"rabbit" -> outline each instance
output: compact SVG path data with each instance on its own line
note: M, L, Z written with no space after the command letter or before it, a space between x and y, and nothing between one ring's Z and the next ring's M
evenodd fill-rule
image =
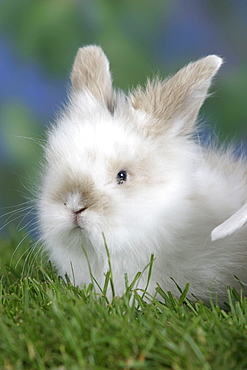
M67 275L75 285L82 287L90 283L93 275L99 287L104 285L105 275L109 269L109 253L115 292L119 297L126 291L126 277L130 283L138 271L143 272L134 287L154 296L158 283L164 291L171 291L175 296L179 296L178 285L182 290L188 282L190 286L188 297L194 297L207 303L216 297L221 306L227 299L227 285L240 289L235 274L242 282L246 282L247 233L245 228L223 239L211 240L211 231L238 210L247 200L247 175L245 159L234 157L231 150L217 149L217 145L203 145L197 138L197 119L200 108L207 96L212 79L222 64L222 59L215 55L210 55L189 64L167 79L148 80L145 87L137 87L127 94L113 88L109 62L100 46L90 45L79 49L71 73L71 89L67 105L54 124L49 128L44 151L44 163L37 207L40 238L49 257L60 275ZM150 257L153 253L154 257L151 276L147 284Z

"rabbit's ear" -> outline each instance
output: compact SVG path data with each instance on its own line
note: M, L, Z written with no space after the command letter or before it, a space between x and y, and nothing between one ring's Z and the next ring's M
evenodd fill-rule
M72 88L75 92L86 90L90 92L98 101L108 103L112 96L112 82L108 59L101 48L97 46L91 45L79 49L76 56L72 70L71 76Z
M195 124L199 109L207 96L207 92L213 77L222 63L222 59L216 55L211 55L189 64L183 68L172 77L164 81L158 81L148 82L145 89L137 88L131 96L133 107L145 111L155 118L154 120L156 127L153 126L149 128L150 134L158 136L168 129L172 129L178 134L186 134L191 132Z

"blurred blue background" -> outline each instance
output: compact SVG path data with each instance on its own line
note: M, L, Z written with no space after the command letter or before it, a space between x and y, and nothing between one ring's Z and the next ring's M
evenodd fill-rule
M56 113L66 100L71 67L78 48L91 43L101 45L110 60L115 85L125 90L136 84L145 84L146 78L158 73L164 77L174 72L190 61L214 53L224 57L225 62L214 84L214 96L207 101L201 112L204 119L218 135L221 141L235 139L245 143L247 131L247 1L243 0L151 0L127 0L123 1L103 0L41 0L1 0L0 5L0 211L2 215L24 201L32 193L38 178L41 149L37 142L44 137L44 130L54 119ZM0 217L0 229L6 221L6 217ZM19 220L15 220L16 228Z

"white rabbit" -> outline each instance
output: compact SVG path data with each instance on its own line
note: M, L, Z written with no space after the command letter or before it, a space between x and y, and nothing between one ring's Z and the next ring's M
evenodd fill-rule
M109 269L107 255L104 244L104 236L109 250L116 294L121 295L125 290L124 274L127 273L129 281L149 263L151 253L155 256L148 292L154 294L157 281L164 291L169 290L176 294L180 293L171 277L182 288L190 282L190 293L206 302L216 292L221 305L227 297L226 285L240 287L233 275L246 282L247 243L245 227L237 235L233 234L223 240L211 241L211 231L240 208L247 199L247 174L245 160L234 158L230 151L217 150L212 147L204 147L195 140L197 114L206 97L212 79L222 62L221 58L211 55L188 65L168 80L148 82L144 89L138 87L127 96L113 89L108 60L100 47L87 46L78 50L71 75L72 89L68 106L49 132L45 152L45 163L38 209L41 236L45 249L61 275L68 274L74 283L81 286L91 282L89 263L92 274L101 286ZM147 269L138 283L139 289L146 286Z

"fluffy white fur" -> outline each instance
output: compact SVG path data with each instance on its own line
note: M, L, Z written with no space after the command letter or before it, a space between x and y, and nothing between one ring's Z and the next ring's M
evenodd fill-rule
M182 289L189 281L191 294L207 302L210 295L218 294L220 305L226 298L226 285L239 286L233 275L246 282L246 259L247 253L245 229L222 240L211 241L211 231L238 210L247 201L246 164L241 160L235 160L231 153L202 147L193 139L197 114L206 96L212 78L222 63L218 56L209 56L185 67L168 80L148 82L145 89L138 88L127 96L112 89L111 78L108 61L100 47L89 46L79 50L74 65L71 78L73 85L69 105L57 122L50 130L45 151L46 164L38 208L41 237L52 261L63 276L66 272L75 284L82 285L91 282L87 258L93 275L102 286L109 267L103 238L104 234L110 253L116 294L120 295L125 291L124 274L127 273L129 281L149 263L151 253L156 257L148 290L154 294L157 281L163 289L179 294L171 276ZM117 180L117 174L121 171L127 171L127 180L120 184ZM146 286L146 271L138 283L139 289Z

